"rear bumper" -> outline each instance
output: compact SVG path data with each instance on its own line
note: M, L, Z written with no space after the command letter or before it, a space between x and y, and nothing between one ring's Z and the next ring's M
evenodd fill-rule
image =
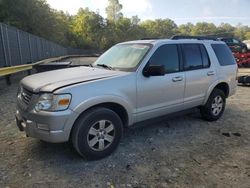
M24 112L19 109L18 108L15 115L16 117L16 124L20 131L24 131L25 132L27 136L40 139L49 142L54 143L67 142L69 139L71 129L73 125L74 121L71 121L71 119L73 112L69 110L61 112L44 112L38 113L28 112Z

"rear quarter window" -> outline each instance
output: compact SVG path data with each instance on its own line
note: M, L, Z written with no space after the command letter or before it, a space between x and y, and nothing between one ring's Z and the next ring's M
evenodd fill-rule
M213 44L211 45L216 55L220 65L223 66L236 64L236 62L234 56L233 56L231 51L227 45L225 44Z

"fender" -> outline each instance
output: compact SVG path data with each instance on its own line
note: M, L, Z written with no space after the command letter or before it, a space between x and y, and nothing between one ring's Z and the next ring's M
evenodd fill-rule
M132 104L131 104L127 101L121 97L116 95L100 95L102 96L98 96L90 98L82 102L77 106L73 109L72 110L76 113L80 115L81 113L94 106L104 103L115 103L120 105L125 108L126 111L128 116L128 125L132 125L135 121L133 113L134 113L133 110L134 109Z
M205 105L209 97L213 90L218 84L223 83L227 83L229 87L229 91L230 89L230 85L227 80L223 79L219 79L217 80L210 85L206 93L205 100L204 98L203 105Z

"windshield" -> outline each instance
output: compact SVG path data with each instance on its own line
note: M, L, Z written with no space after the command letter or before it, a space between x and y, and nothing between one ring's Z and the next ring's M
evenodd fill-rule
M99 58L97 60L93 65L94 66L98 66L107 67L124 71L134 71L138 66L151 47L151 45L149 44L120 44L111 48L107 51Z

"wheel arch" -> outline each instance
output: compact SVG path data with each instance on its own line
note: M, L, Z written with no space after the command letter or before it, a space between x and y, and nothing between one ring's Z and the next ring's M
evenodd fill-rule
M228 83L224 81L219 81L221 82L217 82L210 86L206 95L206 97L203 104L207 104L206 103L210 95L214 89L219 89L224 92L224 93L226 97L226 99L229 95L230 88Z
M135 109L135 107L133 107L133 105L128 102L130 100L126 100L121 97L117 96L112 96L106 95L108 96L102 96L94 97L85 101L84 101L74 108L73 111L78 114L74 121L75 122L79 117L80 116L88 110L89 110L95 107L104 107L112 110L118 114L122 120L124 125L127 126L133 124L134 120L133 113L133 109Z
M128 126L129 119L127 109L126 111L125 107L120 104L113 102L104 102L102 103L96 104L88 108L79 114L78 118L77 119L83 114L90 110L94 109L95 108L101 107L109 109L113 111L120 117L122 121L124 126Z
M132 120L128 118L130 118L126 108L120 104L119 103L111 102L105 102L101 103L95 104L94 105L86 107L83 111L81 111L75 119L73 123L73 124L70 129L69 134L68 140L70 140L72 136L72 134L75 124L80 117L85 113L95 108L101 107L109 109L115 112L121 119L123 123L123 126L126 127L129 125L129 121L133 121Z
M214 89L217 88L215 89L219 89L224 92L224 93L226 97L226 99L229 95L229 84L225 82L221 82L215 86Z

